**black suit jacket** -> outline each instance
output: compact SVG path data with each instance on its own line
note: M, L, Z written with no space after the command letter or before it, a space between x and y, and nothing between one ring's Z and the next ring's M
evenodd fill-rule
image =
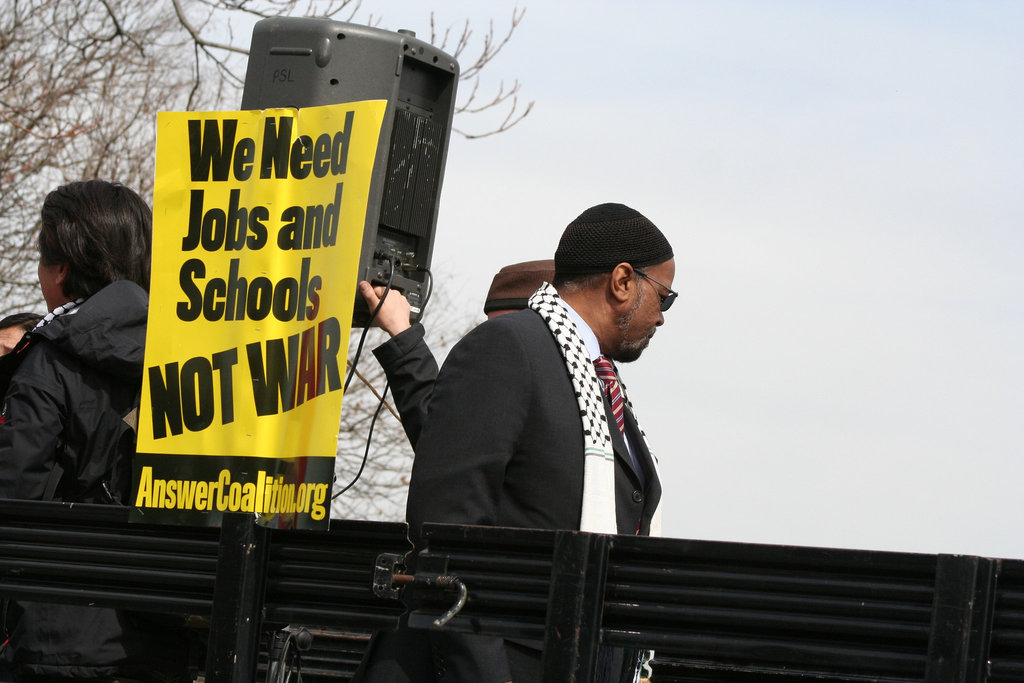
M385 372L406 434L414 448L426 418L427 408L438 372L436 362L424 340L424 329L421 324L417 323L372 351Z
M469 333L452 350L436 380L426 422L417 445L406 514L415 540L423 521L554 529L578 529L583 495L583 437L578 405L561 353L542 318L528 309L488 320ZM618 531L624 534L648 533L651 517L662 492L650 461L651 457L628 410L626 422L638 457L648 471L646 486L642 488L619 432L611 429L616 456L616 512Z
M562 355L542 318L530 309L488 320L469 333L452 349L435 382L427 419L417 444L406 515L414 543L418 543L421 524L431 522L555 529L579 529L583 494L584 464L582 424L574 391ZM662 491L649 454L632 416L627 413L626 422L637 457L646 469L646 487L634 469L621 435L610 421L616 460L616 519L619 534L646 534ZM456 644L443 653L451 680L507 681L509 674L499 639L490 639L490 643Z

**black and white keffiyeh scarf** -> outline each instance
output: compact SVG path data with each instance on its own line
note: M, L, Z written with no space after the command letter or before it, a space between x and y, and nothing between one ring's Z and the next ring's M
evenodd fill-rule
M593 361L574 323L566 311L561 299L553 286L545 282L530 298L528 306L538 313L548 326L563 356L579 406L584 438L584 487L580 531L613 534L617 533L615 498L615 473L614 452L604 405L602 388ZM660 509L655 511L651 524L651 535L660 535ZM624 386L620 383L624 403L632 415L633 411ZM641 434L646 442L646 436L641 428ZM652 463L657 463L652 453Z
M73 313L86 300L83 298L79 298L75 300L67 302L56 307L45 315L33 328L33 331L40 329L54 320L57 316Z

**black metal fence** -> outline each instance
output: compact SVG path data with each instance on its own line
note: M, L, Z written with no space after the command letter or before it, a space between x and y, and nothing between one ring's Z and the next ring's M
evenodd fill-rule
M459 602L459 586L466 587L466 602L442 628L543 641L545 681L589 681L601 645L654 649L653 681L854 681L1001 682L1024 681L1024 561L945 555L928 555L596 535L584 533L435 525L425 528L426 548L419 554L415 576L404 575L400 559L409 548L404 524L336 521L326 533L264 530L245 516L230 519L223 529L129 525L125 508L0 500L0 597L196 614L210 627L206 681L264 681L272 653L271 635L286 626L308 628L313 642L302 658L305 680L346 680L355 666L370 631L395 627L413 592L417 593L409 624L429 629Z

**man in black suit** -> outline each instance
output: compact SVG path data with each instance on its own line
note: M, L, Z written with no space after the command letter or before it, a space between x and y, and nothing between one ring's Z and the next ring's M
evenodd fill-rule
M662 493L656 465L626 396L604 393L618 379L609 368L603 382L593 362L600 358L623 362L635 361L647 346L676 295L671 289L675 271L672 248L659 229L639 212L620 204L604 204L588 209L565 228L555 255L555 285L540 288L532 297L528 309L488 320L466 335L451 351L435 383L428 416L417 444L406 514L416 544L424 521L633 534L657 533L657 507ZM540 681L542 653L529 645L492 638L431 632L433 653L445 680L488 683ZM633 661L611 673L611 680L632 680Z

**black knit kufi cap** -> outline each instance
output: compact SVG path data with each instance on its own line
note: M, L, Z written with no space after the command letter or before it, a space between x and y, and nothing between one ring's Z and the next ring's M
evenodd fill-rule
M568 225L563 233L555 254L555 270L561 275L567 275L610 272L619 263L628 262L637 269L660 264L674 257L671 246L663 234L652 222L637 211L624 205L615 203L606 203L589 208Z

